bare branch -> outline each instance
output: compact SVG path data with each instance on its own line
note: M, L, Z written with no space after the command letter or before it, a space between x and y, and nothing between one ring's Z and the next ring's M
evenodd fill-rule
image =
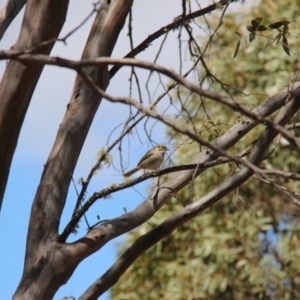
M253 176L254 178L270 185L275 189L281 193L282 193L288 198L292 200L294 204L298 206L300 209L300 201L296 198L292 196L300 196L300 193L295 192L284 187L278 184L273 181L261 178L257 176Z
M288 130L296 129L300 127L300 123L298 122L296 123L294 123L286 126L285 128Z
M107 57L103 57L95 59L83 59L79 61L68 60L57 57L52 57L44 55L36 55L24 54L18 51L6 52L8 51L0 51L0 59L5 59L9 58L26 63L38 63L61 66L72 69L77 71L89 86L91 88L98 92L103 97L112 101L133 105L145 113L146 109L139 103L130 98L113 97L105 93L99 88L82 72L81 68L89 66L110 64L134 66L138 66L142 68L153 70L153 69L169 77L178 82L191 91L199 95L216 101L229 107L234 110L239 112L252 119L271 127L280 133L300 152L300 142L285 128L273 122L266 119L255 112L255 110L251 111L245 108L241 105L233 100L219 95L207 90L201 88L188 81L181 76L170 70L159 65L144 61L140 61L133 59L120 59ZM147 114L152 116L155 115L148 110ZM288 88L292 89L295 82ZM203 140L203 145L207 145L206 144ZM160 119L157 115L156 118ZM186 131L185 134L189 134Z
M211 5L207 7L194 12L187 15L182 15L173 22L163 27L147 37L147 38L136 47L127 54L124 58L133 58L140 53L150 46L153 41L163 35L169 32L182 26L192 20L196 18L212 12L221 7L218 5L226 6L232 1L226 0L221 0L219 3ZM116 65L109 70L109 75L110 79L118 72L122 65Z
M89 76L80 70L78 72L88 86L102 97L113 102L123 103L135 106L139 110L145 114L163 122L165 124L169 126L174 130L187 136L201 144L216 152L211 155L219 154L227 157L234 160L235 159L240 163L256 170L254 166L247 165L245 161L237 158L216 146L187 129L179 125L175 122L171 120L166 118L154 111L150 109L145 108L138 102L131 98L127 97L114 97L106 93L96 86ZM254 116L253 119L266 124L280 133L288 140L300 150L300 145L299 141L290 134L284 127L272 122L267 120L263 117L248 110L243 108L241 109L241 106L232 100L217 95L216 98L227 103L234 103L234 105L229 104L230 107L237 105L243 112L252 116ZM189 83L191 86L191 90L194 91L199 88L193 85L193 84ZM204 90L204 93L208 92ZM183 78L179 79L182 80ZM202 92L198 91L200 93Z

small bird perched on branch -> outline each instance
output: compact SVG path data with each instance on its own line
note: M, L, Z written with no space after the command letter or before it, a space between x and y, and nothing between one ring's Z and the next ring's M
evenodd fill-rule
M142 169L153 170L157 170L161 165L164 159L164 155L165 153L168 149L165 145L161 144L157 144L154 148L150 150L142 157L137 166L133 169L127 172L122 176L127 177L129 177L136 172Z

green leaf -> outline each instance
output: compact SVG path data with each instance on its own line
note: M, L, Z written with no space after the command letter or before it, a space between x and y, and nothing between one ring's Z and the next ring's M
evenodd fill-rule
M289 46L288 45L288 41L286 36L283 36L282 43L284 51L290 56Z
M219 286L219 287L221 291L225 291L228 285L228 280L229 279L226 278L222 279L222 280Z
M269 28L273 29L277 29L284 25L287 25L291 22L287 21L279 21L274 23L270 25L269 24Z
M208 137L208 141L210 142L214 140L215 139L215 135L214 134L210 134Z
M259 25L256 20L252 20L251 22L253 30L253 31L257 31L255 30L257 29Z
M263 25L259 25L257 29L259 31L266 31L268 28Z
M233 54L233 59L236 57L239 51L240 43L240 39L239 39L235 48L234 55Z
M248 261L246 259L242 259L240 260L236 263L236 267L238 268L248 264Z

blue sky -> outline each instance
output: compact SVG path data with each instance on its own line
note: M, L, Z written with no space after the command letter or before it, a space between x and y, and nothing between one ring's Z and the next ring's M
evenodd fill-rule
M1 299L10 299L16 289L22 273L26 237L31 203L39 182L43 165L46 161L60 123L71 95L75 73L72 71L54 67L46 67L35 90L20 136L11 169L8 184L0 217L0 238L2 242L0 253L0 265ZM128 109L124 106L111 104L104 100L95 119L80 156L74 175L75 180L86 177L88 172L95 162L97 153L101 148L106 146L108 135L115 126L126 120ZM168 0L140 0L135 2L134 11L134 41L136 45L150 34L162 26L172 21L174 17L180 14L180 1ZM116 258L116 242L123 238L119 238L108 244L95 254L85 260L76 270L69 282L58 291L54 299L59 300L64 296L73 296L78 297L89 285L109 268ZM138 193L132 189L114 194L112 198L99 201L88 213L88 217L91 224L97 221L96 216L100 215L101 219L107 219L119 216L124 213L124 207L128 211L133 209L147 197L147 188L149 182L137 186ZM93 18L88 23L68 39L67 45L59 44L54 47L52 54L75 59L80 58ZM140 139L134 133L130 138L130 143L124 143L126 159L129 167L133 167L146 150L152 147L143 133L143 126L139 127ZM61 36L73 29L91 10L93 1L87 0L72 0L66 22L62 31ZM106 187L115 182L122 182L123 178L120 171L110 167L102 170L97 174L88 190L88 194ZM114 95L128 95L128 87L129 69L124 69L119 72L112 81L109 87L108 92ZM12 24L0 43L0 49L9 49L17 38L22 18L23 10ZM175 68L177 43L174 37L173 42L168 44L159 62L167 67ZM113 57L122 57L129 51L129 43L127 37L127 29L125 25L114 52ZM66 225L72 212L73 205L76 200L73 186L71 186L61 224L61 229ZM165 138L165 128L159 125L154 128L152 136L156 142L163 142ZM159 41L139 56L140 59L151 60L159 44ZM77 239L86 232L86 226L82 221L79 233L68 241ZM5 62L0 61L0 73L2 77L5 67ZM113 155L116 167L118 167L118 153L114 150ZM140 72L140 78L146 80L147 72ZM4 6L7 0L0 0L0 9ZM118 136L119 130L115 131L113 137ZM109 299L107 294L100 299ZM133 98L138 95L134 91ZM144 90L143 96L147 97Z

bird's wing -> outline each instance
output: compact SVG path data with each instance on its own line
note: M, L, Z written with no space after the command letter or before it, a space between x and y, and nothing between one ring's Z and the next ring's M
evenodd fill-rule
M137 165L138 167L140 164L140 163L148 158L154 154L150 151L148 151L140 160Z

